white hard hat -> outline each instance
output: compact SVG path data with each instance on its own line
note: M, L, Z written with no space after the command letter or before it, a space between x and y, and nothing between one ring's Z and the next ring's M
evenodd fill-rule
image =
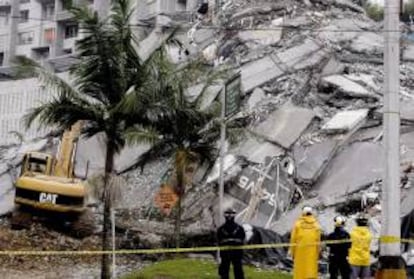
M339 227L344 226L346 221L345 217L341 216L336 216L334 219L335 226Z
M305 215L309 215L313 214L313 208L310 206L304 206L302 209L302 214Z

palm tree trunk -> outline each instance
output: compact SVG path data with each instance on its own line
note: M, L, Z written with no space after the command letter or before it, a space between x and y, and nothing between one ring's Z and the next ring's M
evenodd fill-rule
M177 183L177 190L179 198L178 203L178 209L176 218L175 223L175 247L178 248L180 247L180 243L181 241L180 237L181 233L181 223L182 207L185 190L184 176L184 172L186 163L186 152L184 151L178 151L176 154L175 163Z
M105 167L104 189L103 200L104 203L103 218L102 247L102 251L108 251L110 247L109 248L109 244L110 236L109 238L110 226L110 212L111 208L110 189L109 185L110 177L112 173L114 160L115 151L113 142L110 140L108 140L107 145L107 149ZM101 279L110 279L110 266L109 268L110 261L109 254L102 254L101 271Z
M175 247L178 248L180 247L180 243L181 241L180 237L181 231L181 213L182 215L181 201L182 197L180 197L178 201L178 209L176 218L175 223L175 233L174 231L175 237Z

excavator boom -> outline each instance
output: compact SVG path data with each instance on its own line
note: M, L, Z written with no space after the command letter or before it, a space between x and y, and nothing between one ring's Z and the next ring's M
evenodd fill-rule
M82 121L78 121L73 125L70 130L64 131L56 157L56 163L54 169L54 176L72 178L73 176L74 161L74 157L76 150L77 141L80 135L81 130L82 126Z

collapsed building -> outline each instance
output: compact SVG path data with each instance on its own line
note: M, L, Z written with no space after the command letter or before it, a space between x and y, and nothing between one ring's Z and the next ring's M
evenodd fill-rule
M246 137L237 144L228 148L224 162L225 178L225 206L235 207L239 213L238 221L274 232L281 240L290 230L303 204L313 205L318 211L318 217L325 232L332 230L332 221L335 215L342 214L352 218L356 213L365 210L371 214L371 230L378 236L380 227L382 163L382 117L383 47L382 25L368 18L358 1L344 0L267 1L227 0L216 15L218 22L213 24L210 15L198 20L186 21L176 35L185 49L170 48L171 58L178 63L201 56L207 65L218 67L224 63L241 72L241 88L242 106L237 116L248 123ZM116 169L126 180L124 200L117 210L117 224L119 228L140 234L140 247L163 246L171 236L173 223L171 218L161 216L152 201L161 184L160 178L169 170L167 157L146 166L144 171L131 169L139 155L147 150L149 146L127 147L116 159ZM413 203L414 115L412 111L414 101L412 76L414 72L414 44L404 35L401 40L400 92L401 108L401 217L412 215L414 207ZM183 233L189 241L203 235L211 235L218 224L218 165L212 166L200 166L195 172L193 184L185 195L183 217ZM0 182L3 201L0 206L3 214L12 208L13 186L13 171L19 162L19 156L24 150L48 148L48 140L40 140L35 145L15 144L1 149ZM78 143L76 174L83 176L86 164L90 175L102 171L104 162L103 147L98 136ZM139 52L144 59L152 49L161 43L174 24L182 23L184 19L165 16L164 21L157 22L157 30L150 24L139 31L143 38ZM221 86L210 87L203 107L207 108L219 98ZM188 89L188 99L194 98L201 92L202 84ZM404 230L408 237L412 229L410 219L405 217ZM410 29L402 24L403 33Z

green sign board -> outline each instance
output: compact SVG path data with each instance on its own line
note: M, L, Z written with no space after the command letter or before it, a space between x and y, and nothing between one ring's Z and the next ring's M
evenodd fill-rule
M228 80L225 85L225 117L228 117L237 113L240 107L241 85L241 78L240 73L238 73Z

